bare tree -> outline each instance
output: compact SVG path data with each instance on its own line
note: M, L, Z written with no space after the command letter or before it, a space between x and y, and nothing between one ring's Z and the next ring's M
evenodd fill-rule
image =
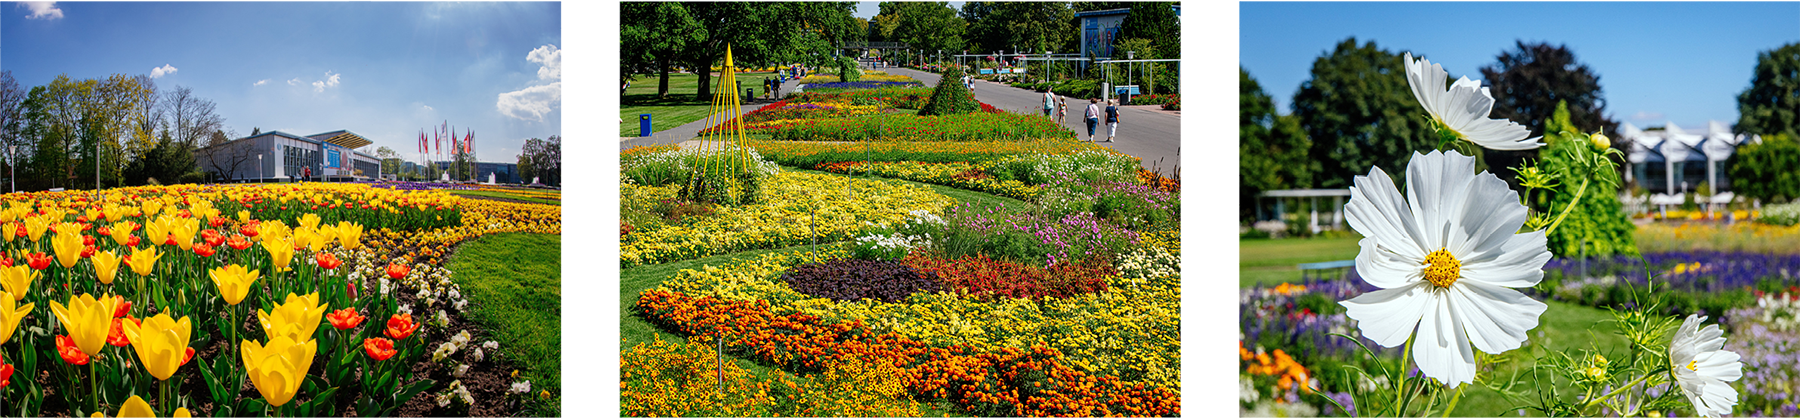
M190 147L199 147L215 132L220 130L223 126L224 119L216 113L216 106L213 102L194 95L191 88L177 85L173 90L167 92L163 104L169 117L169 127L172 132L174 140Z
M141 159L146 158L148 151L156 146L156 135L164 126L164 113L154 80L147 75L138 75L133 78L140 88L129 91L131 106L131 127L127 133L129 146L130 158Z
M9 70L0 71L0 148L15 145L15 141L18 135L19 116L21 111L21 106L26 93L17 83ZM3 148L0 152L5 152Z
M197 159L206 163L207 167L219 174L224 181L235 180L240 169L249 167L257 158L253 144L247 141L233 142L231 138L236 136L235 132L215 130L209 135L206 146L195 151Z

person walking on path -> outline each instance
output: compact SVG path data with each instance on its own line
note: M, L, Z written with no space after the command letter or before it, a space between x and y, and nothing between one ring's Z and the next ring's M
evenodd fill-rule
M1055 108L1055 96L1050 88L1045 88L1043 98L1043 111L1045 116L1047 117L1051 116L1053 111Z
M1088 137L1087 141L1092 142L1101 111L1098 105L1098 99L1094 99L1090 98L1090 105L1086 107L1085 117L1088 130Z
M1056 118L1058 125L1063 125L1067 111L1066 97L1058 97L1057 103Z
M1108 101L1108 105L1105 109L1106 121L1108 129L1108 133L1106 142L1110 143L1114 141L1118 124L1118 116L1117 99L1112 99Z

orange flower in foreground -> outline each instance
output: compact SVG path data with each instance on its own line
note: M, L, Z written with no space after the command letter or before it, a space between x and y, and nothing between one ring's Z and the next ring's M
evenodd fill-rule
M366 353L371 358L377 361L384 361L395 355L397 351L394 347L393 342L388 339L378 337L366 339L363 345Z
M326 252L320 252L315 255L315 261L318 266L326 270L334 269L342 265L342 261L335 256L334 254Z
M114 300L116 308L112 316L116 318L122 317L126 317L129 312L131 305L130 301L125 301L122 296L114 296Z
M386 274L392 279L398 280L410 273L411 269L409 266L402 264L390 264L386 269Z
M360 315L353 307L349 307L334 311L325 316L332 326L340 330L348 329L356 327L362 323L366 318Z
M410 336L419 326L414 322L410 314L395 314L390 319L385 330L385 334L389 337L395 340L403 340Z
M215 254L216 250L211 246L204 243L199 243L192 246L192 251L197 255L203 257L209 257Z
M34 269L39 270L46 269L54 259L50 256L41 252L34 252L27 255L26 258L29 266Z
M235 235L225 242L226 245L236 250L244 250L254 245L244 235Z
M0 364L0 388L4 388L10 384L10 378L15 369L13 365L9 364Z
M131 343L128 337L124 332L123 324L126 320L141 325L141 321L133 318L126 317L126 318L115 318L109 331L107 339L108 344L119 347L126 347Z
M72 339L65 335L57 335L55 339L59 356L67 363L74 365L86 365L91 358L79 348Z

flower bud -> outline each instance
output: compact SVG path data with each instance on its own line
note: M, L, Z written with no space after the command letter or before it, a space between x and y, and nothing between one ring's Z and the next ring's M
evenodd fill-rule
M1591 136L1591 141L1594 147L1599 150L1604 150L1611 147L1610 139L1603 134L1597 132Z

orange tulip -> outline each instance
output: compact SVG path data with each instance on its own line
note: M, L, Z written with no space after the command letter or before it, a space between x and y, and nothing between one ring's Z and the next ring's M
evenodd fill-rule
M394 347L393 342L388 339L378 337L374 338L365 339L364 346L365 351L369 357L377 361L385 361L399 352Z
M319 267L329 270L334 269L342 265L342 261L333 254L326 252L320 252L315 255L315 261Z
M117 347L127 347L131 342L124 332L124 322L129 321L140 324L142 322L133 318L125 317L127 318L115 318L107 338L107 343Z
M395 340L404 340L416 331L418 324L414 323L410 314L395 314L390 319L385 330L385 334L389 337Z
M235 235L225 242L226 245L236 250L244 250L254 245L244 235Z
M356 327L362 323L366 318L362 316L353 308L345 308L331 312L325 316L332 326L340 330L348 329Z
M386 274L391 278L397 280L402 278L409 274L411 269L409 266L402 264L389 264L386 269Z
M75 344L74 340L65 335L57 335L55 338L58 354L66 363L73 365L86 365L91 358L85 353Z
M25 256L30 267L37 270L42 270L48 268L54 259L50 256L41 252L34 252Z

